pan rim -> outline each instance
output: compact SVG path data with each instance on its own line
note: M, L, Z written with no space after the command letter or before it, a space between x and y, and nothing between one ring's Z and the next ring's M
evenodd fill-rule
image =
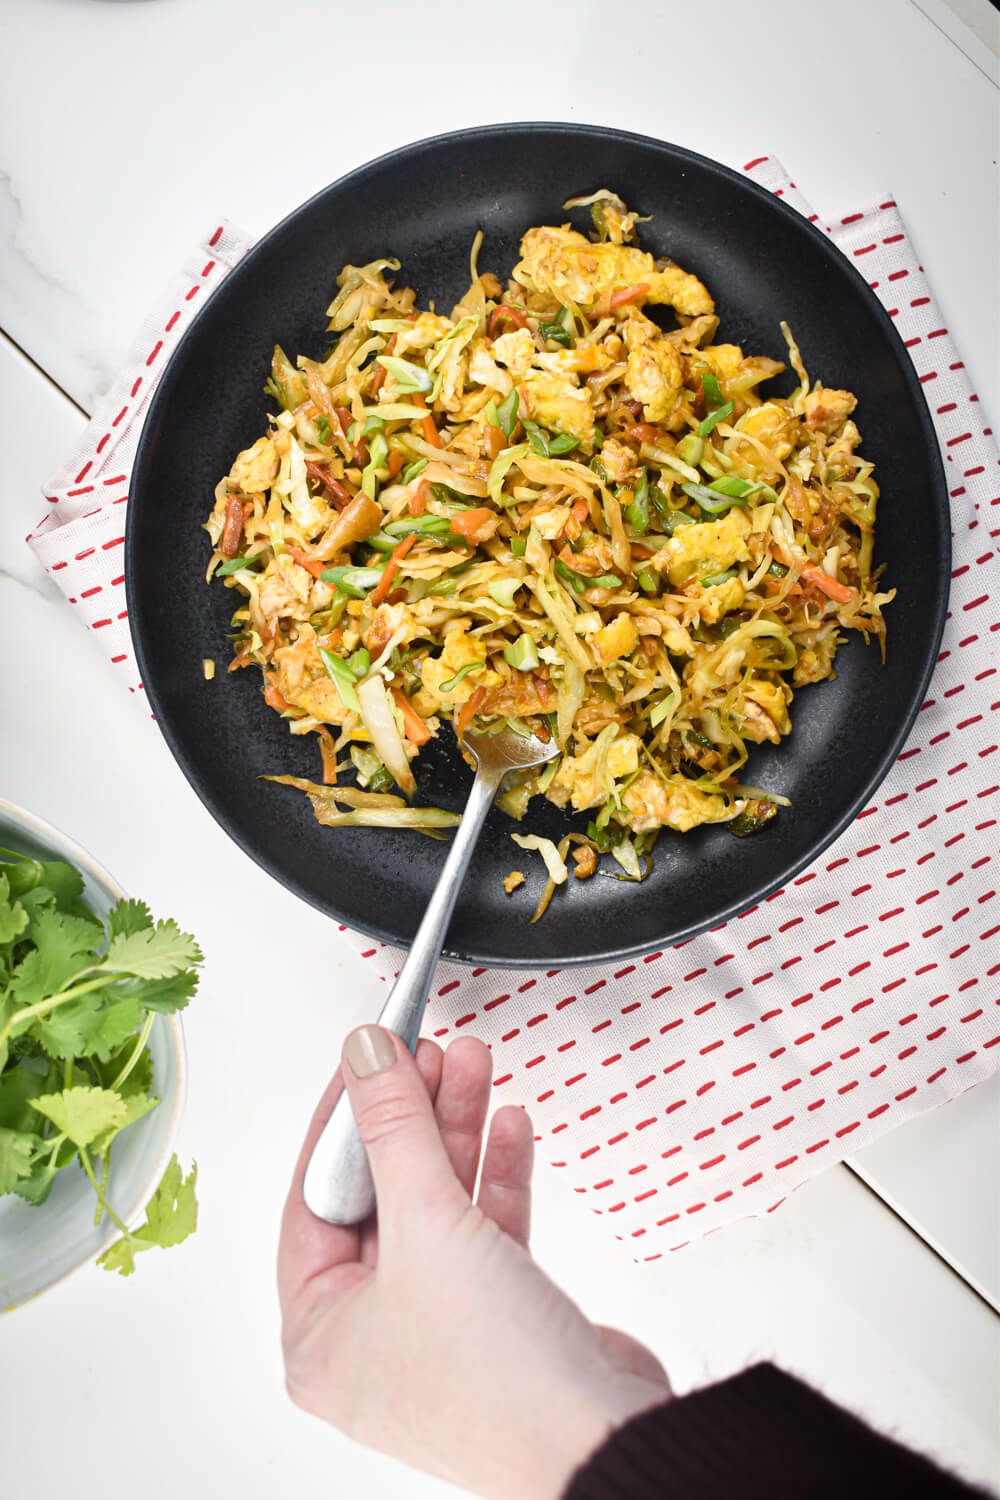
M302 900L353 931L399 950L408 946L397 934L375 922L345 916L334 904L308 889L233 827L196 763L181 745L151 672L140 596L133 582L137 548L135 515L140 505L155 443L156 419L167 405L180 368L180 357L210 308L218 311L253 271L260 254L290 226L310 214L327 196L362 186L368 176L438 148L530 132L611 141L654 149L754 196L786 224L811 237L826 263L841 275L846 268L858 294L885 333L915 411L930 468L929 483L936 498L934 550L939 560L930 646L921 674L915 678L909 705L864 785L802 857L789 863L779 877L758 882L739 900L659 940L549 958L444 948L442 958L459 964L522 971L600 966L678 947L700 934L720 926L783 889L838 839L888 775L914 724L935 667L946 620L950 587L951 537L946 482L936 433L918 376L893 321L861 273L817 226L768 190L736 170L682 146L639 133L584 122L516 121L470 127L429 136L386 152L348 171L288 213L255 243L199 311L171 354L150 404L137 447L126 516L125 579L127 609L140 677L155 720L178 766L214 820L252 861Z

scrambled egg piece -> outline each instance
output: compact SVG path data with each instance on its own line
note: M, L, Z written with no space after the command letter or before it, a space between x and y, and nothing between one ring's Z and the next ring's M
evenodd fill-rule
M532 419L544 427L563 431L583 441L592 438L595 421L592 398L589 390L574 386L571 378L532 370L525 378L523 389Z
M795 417L788 405L775 402L766 402L745 413L735 425L736 429L753 437L767 449L777 461L782 461L790 455L793 449L796 425ZM733 450L734 455L744 464L755 470L769 467L755 445L748 443L736 443Z
M569 801L576 811L581 811L599 805L605 801L611 790L608 781L631 775L638 769L641 741L637 735L625 732L612 741L606 756L606 776L598 776L596 742L579 756L564 756L549 789L550 798L562 807Z
M625 380L630 396L644 406L646 419L652 423L662 422L677 403L683 383L683 373L680 355L675 347L666 340L653 322L634 310L624 325L623 336L628 351Z
M767 740L777 744L792 730L787 707L792 694L785 683L752 676L743 690L740 711L742 715L741 733L747 738L757 743Z
M498 363L506 367L515 381L520 381L525 377L535 355L535 346L533 336L529 329L517 329L504 334L492 342L492 357Z
M521 238L521 260L512 272L514 280L562 303L590 308L606 292L643 283L649 286L646 301L670 305L683 315L692 316L714 311L714 302L700 279L672 264L659 269L652 255L634 247L605 243L596 244L568 226L545 226L531 229Z
M724 571L748 557L747 539L751 523L742 510L734 508L724 517L714 522L698 523L680 528L652 560L650 565L665 570L671 583L678 587L691 579Z
M704 589L698 602L698 614L704 624L715 624L727 614L739 609L743 604L745 597L745 590L740 578L734 578Z
M316 585L308 572L297 564L286 552L276 556L266 569L259 585L258 600L262 614L272 625L280 618L289 618L304 621L321 605L315 594ZM332 592L327 584L319 584L325 598L322 602L329 602Z
M349 713L327 673L319 654L315 633L307 628L295 642L275 649L273 656L276 686L289 705L301 708L323 722L336 725L344 723Z
M697 359L707 365L709 370L722 382L737 372L743 360L743 352L740 346L732 344L706 345L697 351Z
M803 402L807 426L820 430L831 436L838 433L857 405L856 397L846 390L826 389L818 382L815 389L806 395Z
M621 795L628 824L635 834L651 831L663 825L685 832L699 825L729 820L734 815L723 798L707 794L679 775L665 782L645 768Z
M533 362L536 367L555 373L564 374L594 373L608 369L614 361L603 345L590 343L551 352L541 352L534 355Z
M635 624L630 615L624 612L619 612L613 621L596 631L591 638L591 643L602 665L610 665L613 661L631 654L638 642L639 634Z
M240 453L233 464L229 477L232 484L245 495L267 491L277 474L279 461L272 438L264 435L249 448Z
M494 687L503 679L491 669L467 673L451 690L442 691L441 684L454 677L464 666L474 663L485 663L487 655L485 644L459 629L450 631L445 635L444 647L440 657L427 659L423 662L418 708L423 713L433 712L443 705L454 707L468 700L477 687Z
M393 353L399 357L407 351L422 350L430 347L451 331L454 325L451 320L435 313L421 312L408 328L397 334Z

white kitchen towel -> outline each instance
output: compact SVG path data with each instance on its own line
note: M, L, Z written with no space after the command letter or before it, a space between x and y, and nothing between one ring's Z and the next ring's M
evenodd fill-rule
M996 543L1000 522L997 448L896 209L889 198L823 228L865 274L892 316L917 368L945 456L952 510L954 548L951 608L935 676L911 737L872 802L818 862L765 902L703 936L619 966L538 973L441 966L424 1029L441 1040L470 1029L492 1044L498 1097L530 1108L541 1153L640 1260L652 1260L733 1219L775 1208L793 1187L912 1116L945 1101L989 1075L1000 1062L997 866L998 722ZM102 641L131 689L139 690L121 590L122 511L138 433L159 370L203 295L247 249L248 238L223 224L189 261L165 308L148 323L127 369L47 493L51 508L31 540L40 558ZM764 156L746 164L748 174L816 221L778 161ZM355 936L381 982L391 981L401 954Z

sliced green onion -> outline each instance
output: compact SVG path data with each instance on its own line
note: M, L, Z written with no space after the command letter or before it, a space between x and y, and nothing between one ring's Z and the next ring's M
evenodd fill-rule
M649 497L649 485L646 471L643 467L639 481L636 487L632 503L626 507L625 516L629 524L638 535L644 535L648 531L650 522Z
M430 586L427 590L427 595L437 597L449 597L455 594L458 588L458 579L451 577L443 577Z
M579 445L579 440L566 433L561 433L551 436L536 423L526 419L523 424L531 446L538 455L548 457L557 456L574 451Z
M702 373L701 382L710 409L722 407L725 403L726 399L723 394L718 379L713 373Z
M371 668L371 656L366 647L360 647L346 659L346 664L356 678L364 677Z
M497 404L495 398L491 398L487 403L483 410L484 419L487 424L496 427L500 426L497 411Z
M511 439L517 425L519 405L519 394L515 386L512 389L496 409L498 424L508 440Z
M611 574L606 574L593 578L587 579L587 585L592 588L596 588L609 589L621 586L622 581L617 575Z
M708 487L714 492L731 497L740 498L748 496L765 488L762 482L754 483L733 475L723 475L712 481Z
M512 555L516 558L521 558L525 556L527 542L525 537L513 536L510 541L510 548Z
M355 689L355 676L345 660L328 650L320 648L320 654L329 675L345 708L360 714L360 704Z
M397 388L404 393L418 391L425 394L430 391L433 385L433 377L431 373L407 360L390 355L380 354L375 358L392 376Z
M702 587L715 587L724 583L737 576L737 572L734 568L729 570L708 575L700 579L700 583Z
M688 433L676 446L677 456L683 461L693 467L697 467L701 460L704 452L704 440L696 433Z
M655 594L658 590L658 582L655 574L650 569L644 569L637 574L637 579L640 589L647 594Z
M711 412L699 425L697 429L698 435L703 438L708 436L718 424L730 416L734 408L733 401L727 401L724 405Z
M404 469L400 477L400 482L404 484L409 484L427 467L428 459L424 458L420 458Z
M748 498L746 494L739 496L723 495L711 488L700 484L686 483L681 486L685 493L698 502L703 511L714 517L722 516L734 506L745 506Z
M515 669L524 672L533 670L541 664L534 642L528 634L522 634L516 641L504 647L503 655L506 662Z
M539 336L544 340L551 340L559 343L565 347L569 347L571 343L571 331L564 324L562 320L562 314L567 309L562 309L557 320L540 323L538 329Z
M522 586L522 581L518 579L505 579L487 584L487 591L492 599L503 608L514 609L514 596Z
M323 581L333 584L340 592L348 597L363 599L369 591L377 585L382 576L382 570L345 565L327 569L321 575Z
M651 726L655 728L665 720L672 710L676 699L675 693L670 692L651 709L649 717Z
M389 523L383 528L387 535L400 538L414 532L420 535L447 535L451 529L449 518L433 515L424 515L417 517L405 517Z
M324 414L315 419L314 425L323 445L329 444L330 438L330 431L329 420Z
M589 583L589 579L585 580L583 575L571 569L561 560L557 560L555 566L556 574L569 583L575 593L582 594Z
M449 679L440 683L439 692L451 692L469 673L485 668L485 661L473 661L464 665Z
M216 576L229 576L245 568L255 570L259 564L260 558L249 559L243 556L238 556L224 562L216 571Z
M369 445L369 462L363 471L361 485L363 493L370 499L374 500L377 488L377 478L378 472L384 465L388 456L388 444L383 432L377 431L372 435Z

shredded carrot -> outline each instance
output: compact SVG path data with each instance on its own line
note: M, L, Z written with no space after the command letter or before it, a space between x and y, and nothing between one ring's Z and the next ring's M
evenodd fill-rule
M535 736L547 744L551 739L551 733L547 725L543 723L537 723L534 728L534 732Z
M486 525L497 520L496 512L484 507L471 509L457 513L451 517L450 523L453 531L467 539L472 538L474 534Z
M487 424L485 431L485 443L487 454L491 459L496 458L506 445L507 440L501 428Z
M455 730L457 738L461 740L464 736L465 731L472 719L478 711L486 695L485 687L480 686L475 689L469 698L462 706L455 720Z
M401 450L395 449L390 454L388 460L388 470L391 478L395 478L400 472L404 466L405 462L405 455Z
M290 545L287 550L289 554L296 563L307 571L314 578L319 578L329 564L318 559L310 557L300 549Z
M495 338L501 325L505 322L516 328L525 328L529 326L527 317L522 309L501 304L491 312L488 322L488 333L491 338Z
M389 593L394 578L399 569L400 563L417 540L417 532L411 532L398 543L390 555L379 582L369 597L369 601L372 606L377 606L384 602Z
M426 441L434 446L439 448L443 447L433 416L429 412L421 421L421 430ZM426 404L421 393L414 393L411 397L413 404L421 408L426 408Z
M353 420L351 410L344 406L336 406L334 410L342 432L345 436Z
M843 584L819 567L811 564L802 568L800 576L836 602L843 604L851 603L857 596L857 592L853 587Z
M418 517L424 514L431 496L430 484L422 479L409 501L409 511L411 516Z
M267 680L264 692L264 700L267 705L278 712L286 712L292 707L283 696L271 680Z
M431 731L410 702L401 688L393 687L391 691L394 699L402 714L405 736L412 743L419 745L425 744L431 737Z
M609 301L609 307L612 311L624 305L643 299L650 290L649 283L639 283L629 287L621 288L611 294Z
M320 744L322 760L322 785L336 785L337 779L337 765L335 745L329 730L325 726L319 725L315 731L320 739Z

